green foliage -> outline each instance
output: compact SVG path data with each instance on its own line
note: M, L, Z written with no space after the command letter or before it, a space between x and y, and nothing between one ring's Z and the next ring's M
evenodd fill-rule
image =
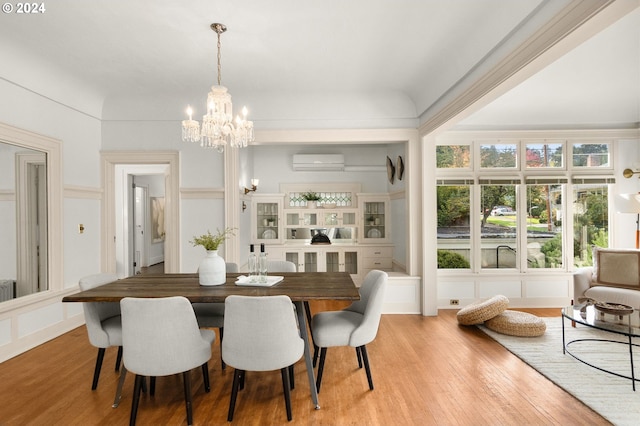
M223 232L217 229L217 233L213 236L208 230L206 235L204 234L198 237L194 236L192 241L190 241L194 247L200 245L204 247L206 251L217 250L220 245L230 236L234 236L234 229L230 228L226 228Z
M300 194L303 199L307 201L319 201L321 198L319 194L315 192L311 191L309 191Z
M437 214L437 225L440 227L467 225L469 224L470 207L469 202L469 186L437 186L437 203L438 207Z
M458 253L453 252L445 250L437 250L437 260L439 269L466 269L470 268L470 265L466 258Z
M468 167L470 160L470 149L469 145L440 145L436 147L436 168L461 168Z
M509 168L516 166L516 154L517 150L515 145L481 145L480 158L482 167Z
M547 266L556 265L562 265L562 234L559 233L555 235L553 239L549 240L541 247L541 251L545 256Z

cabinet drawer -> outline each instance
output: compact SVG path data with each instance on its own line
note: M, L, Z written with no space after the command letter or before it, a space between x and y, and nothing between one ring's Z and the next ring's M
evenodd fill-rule
M363 247L359 250L361 250L361 256L364 258L378 258L383 257L392 258L393 252L393 247L386 246L384 247Z
M363 269L388 269L392 268L392 257L379 257L377 258L363 258Z

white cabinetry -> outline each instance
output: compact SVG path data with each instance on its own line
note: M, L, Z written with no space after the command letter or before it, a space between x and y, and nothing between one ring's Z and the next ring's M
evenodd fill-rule
M264 196L254 195L252 198L252 208L254 213L252 216L252 231L251 236L253 242L260 243L274 244L282 242L281 218L283 203L283 197L275 195L273 196Z
M376 269L386 271L392 271L393 265L393 246L390 245L386 246L373 246L361 247L359 251L360 253L362 265L360 276L364 278L369 271Z
M385 195L371 194L358 194L359 208L362 224L361 228L362 234L359 241L363 243L378 243L390 241L390 230L389 197Z

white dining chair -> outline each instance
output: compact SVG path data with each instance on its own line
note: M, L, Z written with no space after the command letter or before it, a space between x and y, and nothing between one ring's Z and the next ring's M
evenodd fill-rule
M290 261L274 260L269 260L267 263L267 269L268 273L280 273L293 272L297 272L296 264Z
M120 305L115 302L94 302L90 303L83 303L83 308L86 326L90 343L99 349L95 365L91 390L95 390L97 388L102 365L106 349L110 347L118 347L118 353L116 358L115 371L119 371L122 354L122 332L120 310ZM79 286L82 291L88 290L118 280L117 274L102 273L82 277L79 281Z
M221 344L223 338L224 328L224 302L218 303L193 303L193 308L200 328L217 328L219 333L219 340ZM237 273L239 270L237 263L227 262L226 265L226 273ZM224 370L226 366L221 356L221 369Z
M327 349L328 347L349 346L356 348L359 367L364 363L370 390L374 389L366 347L371 342L375 339L380 321L388 277L387 273L379 270L372 270L367 274L363 283L359 290L361 298L343 310L327 312L321 312L313 316L311 329L314 344L320 348L320 357L316 380L316 388L319 393L321 384Z
M130 417L130 424L135 425L142 384L145 377L150 377L150 395L154 394L155 378L182 373L188 425L193 423L190 370L198 367L202 368L205 391L210 392L210 386L207 362L211 357L211 346L215 339L215 333L210 330L200 330L191 304L185 297L177 296L161 298L124 298L120 301L122 316L123 344L123 361L127 370L136 374L133 399Z
M244 383L245 371L271 371L280 369L281 373L288 421L292 420L289 377L289 367L302 357L304 350L304 342L299 333L291 299L287 295L258 297L242 296L228 296L225 302L225 338L222 343L222 353L224 361L235 369L227 421L232 421L239 387Z

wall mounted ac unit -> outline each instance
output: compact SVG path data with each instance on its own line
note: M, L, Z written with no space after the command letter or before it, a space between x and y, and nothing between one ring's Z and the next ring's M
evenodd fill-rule
M340 171L344 170L344 155L340 154L295 154L293 157L293 171Z

